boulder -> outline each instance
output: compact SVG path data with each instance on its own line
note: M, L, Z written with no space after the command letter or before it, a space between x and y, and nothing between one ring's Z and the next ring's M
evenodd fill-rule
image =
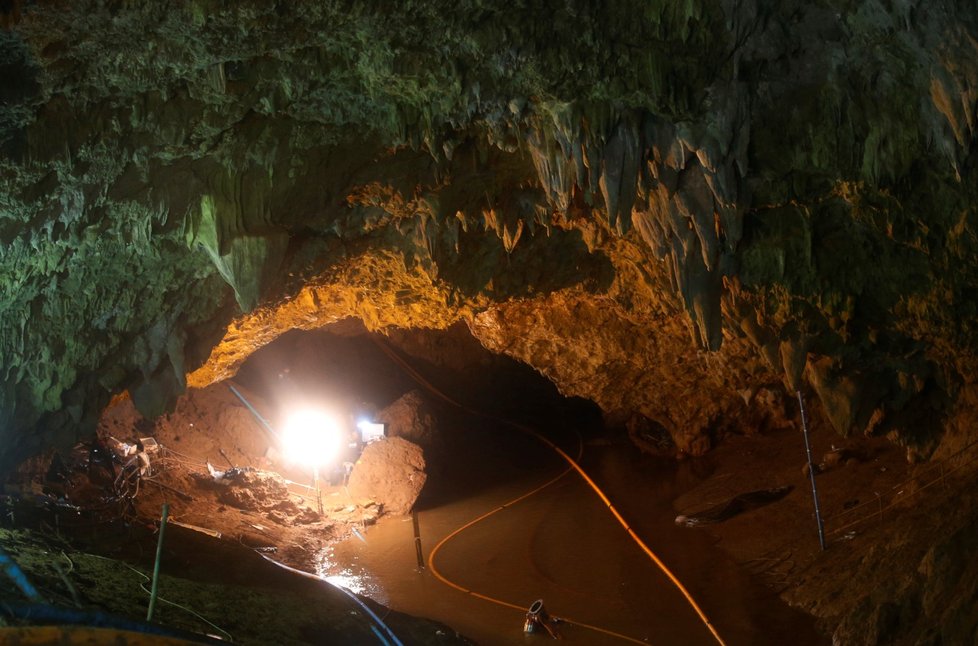
M399 437L390 437L370 444L364 450L352 471L348 486L350 494L356 499L371 499L382 505L385 511L394 514L405 514L409 512L417 499L426 480L425 461L421 446Z
M440 451L442 442L430 402L417 390L412 390L401 397L376 415L377 421L382 422L386 425L386 433L388 437L399 437L421 446L429 460Z

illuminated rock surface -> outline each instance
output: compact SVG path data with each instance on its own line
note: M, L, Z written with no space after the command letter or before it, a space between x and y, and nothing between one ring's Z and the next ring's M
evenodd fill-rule
M350 494L356 499L364 499L373 500L381 504L384 510L393 514L405 514L410 512L426 481L425 464L422 450L417 445L399 437L393 437L374 442L365 447L350 476L349 485Z
M978 14L972 2L951 0L921 8L905 2L573 2L554 14L535 4L402 2L375 10L314 3L193 1L179 4L106 2L3 3L0 16L0 471L49 446L67 447L90 433L109 398L127 391L144 415L163 413L187 384L203 386L233 374L248 355L290 329L311 329L356 316L370 329L447 328L462 321L487 348L527 362L562 390L665 431L679 452L706 453L726 431L761 431L790 417L794 389L808 392L815 423L828 423L841 435L887 435L917 460L969 441L976 346Z
M431 406L421 392L415 390L405 394L390 405L375 415L375 420L385 424L385 431L388 437L400 437L421 447L424 451L426 461L430 460L431 454L439 452L442 448L443 443L438 434L439 429Z

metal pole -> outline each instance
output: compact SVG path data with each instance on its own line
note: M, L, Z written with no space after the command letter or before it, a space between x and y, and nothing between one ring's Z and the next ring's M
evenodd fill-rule
M319 472L319 468L317 465L314 469L314 481L317 499L318 511L319 515L322 516L324 515L324 508L322 500L322 495L320 483Z
M818 530L819 541L821 550L825 550L824 528L820 512L819 501L816 484L815 475L815 468L813 464L808 432L808 424L807 415L802 394L800 390L796 391L800 409L804 439L808 463L808 469L811 483L814 506Z
M169 507L164 501L162 508L162 515L153 575L151 589L151 594L146 618L147 622L152 622L158 590L159 574L165 528L167 523Z
M279 440L277 433L273 430L269 424L244 396L232 385L229 384L229 388L232 392L248 409L267 433L271 439L277 443Z

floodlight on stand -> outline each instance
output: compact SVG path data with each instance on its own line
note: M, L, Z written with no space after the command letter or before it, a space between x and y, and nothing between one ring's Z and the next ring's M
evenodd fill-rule
M335 460L339 453L341 445L341 428L335 418L324 411L315 409L300 409L290 415L285 424L282 434L282 446L285 457L291 461L312 468L314 473L314 482L317 494L319 513L323 513L322 497L319 482L319 468Z
M313 409L302 409L295 412L288 417L282 432L283 453L288 460L309 467L316 467L324 465L335 459L340 450L341 434L339 425L335 418L324 411Z

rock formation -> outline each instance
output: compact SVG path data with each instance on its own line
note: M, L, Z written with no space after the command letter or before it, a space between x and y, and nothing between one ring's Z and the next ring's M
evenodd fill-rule
M423 452L419 446L401 437L394 437L373 442L365 447L350 476L348 488L351 496L358 500L371 500L380 504L386 513L405 514L411 511L427 479Z
M92 1L0 5L0 385L0 470L52 443L63 447L88 434L109 398L126 391L145 414L164 412L187 383L206 384L233 373L247 355L289 329L319 327L344 317L360 317L368 328L443 328L462 320L485 346L527 362L567 392L643 416L666 430L680 449L697 455L709 449L718 429L736 425L760 403L749 394L779 384L808 392L838 433L886 434L924 457L934 449L975 373L976 184L978 13L971 2L948 0L920 9L907 2L776 3L736 0L603 3L575 0L556 11L535 4L406 2L388 5L196 0L178 5Z
M388 437L399 437L419 446L424 450L426 460L430 462L433 454L439 453L443 450L444 440L439 434L438 426L430 404L420 391L412 390L402 396L374 416L377 421L385 424L385 432Z
M696 456L710 450L725 432L756 433L796 417L794 391L806 393L815 422L847 434L887 435L914 461L974 440L978 262L978 9L973 1L841 0L830 2L735 0L569 0L553 10L547 4L480 0L335 3L197 0L159 2L17 0L0 4L0 474L46 447L68 447L91 434L106 403L125 392L147 417L165 412L187 385L206 385L232 375L249 355L289 330L318 328L354 316L372 331L466 326L485 347L528 363L567 394L590 398L641 438ZM861 609L848 620L863 626L868 616L885 636L906 604ZM916 559L921 577L954 569L938 554ZM927 587L919 605L938 618L942 590Z

